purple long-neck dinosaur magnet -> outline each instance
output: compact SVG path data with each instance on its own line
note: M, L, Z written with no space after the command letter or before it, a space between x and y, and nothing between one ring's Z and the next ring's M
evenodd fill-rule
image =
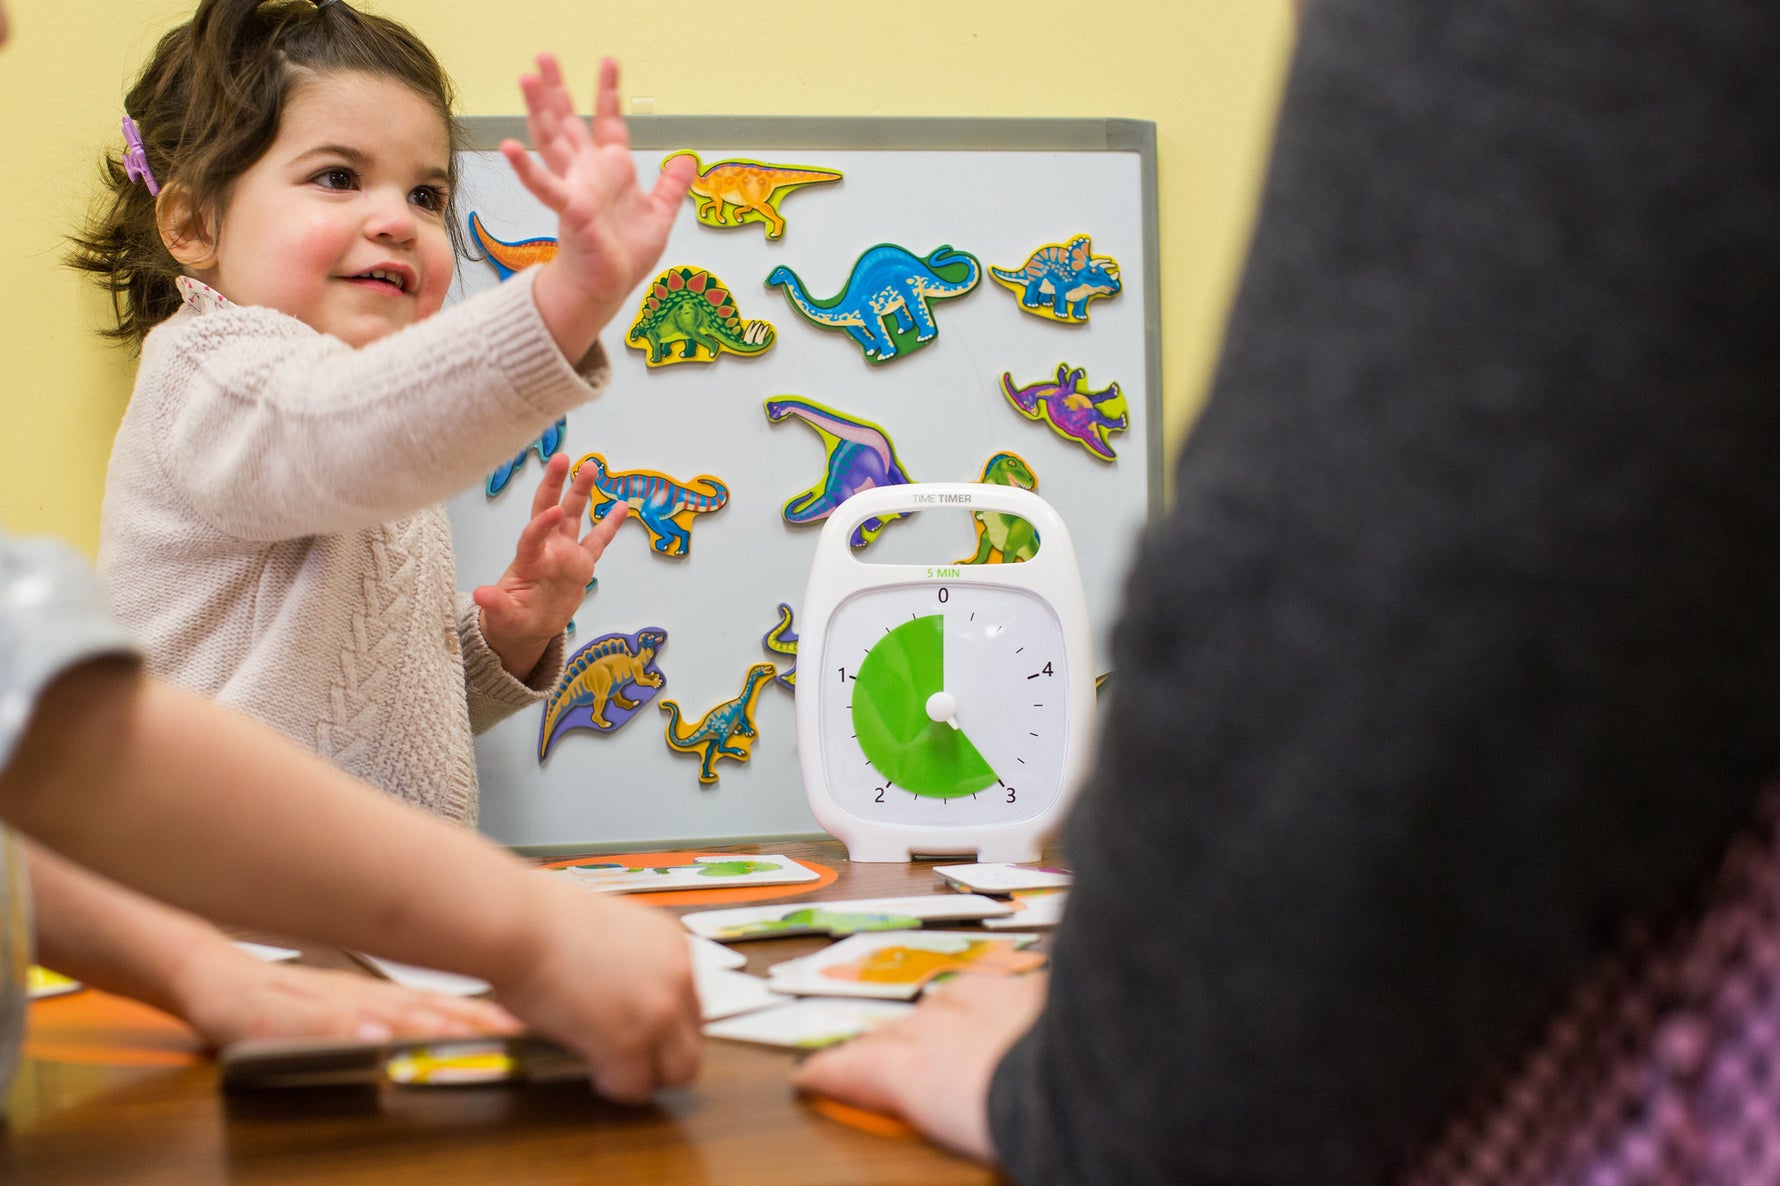
M788 524L801 525L822 521L844 501L862 490L911 482L895 454L893 443L879 426L847 416L812 401L789 396L765 400L765 411L774 423L792 417L803 421L821 436L827 452L822 480L785 502L781 513ZM868 519L852 532L848 544L857 550L869 544L889 522L904 516L898 512Z
M1128 411L1117 382L1098 392L1084 389L1085 370L1059 363L1054 379L1016 388L1011 373L1001 375L1002 392L1020 414L1031 420L1046 422L1059 436L1080 444L1094 456L1109 463L1117 459L1108 441L1110 433L1127 431L1129 424Z

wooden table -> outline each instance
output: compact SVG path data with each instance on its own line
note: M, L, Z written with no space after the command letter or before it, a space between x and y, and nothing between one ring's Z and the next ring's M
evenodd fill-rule
M522 1186L575 1183L627 1186L650 1183L800 1184L984 1184L1000 1180L989 1171L936 1150L917 1138L869 1133L820 1115L788 1086L792 1052L707 1039L701 1078L694 1088L661 1094L651 1108L627 1109L600 1102L582 1085L348 1089L226 1097L217 1090L214 1063L155 1067L84 1064L26 1057L8 1100L8 1126L0 1132L0 1183L19 1186L108 1186L112 1184L327 1183L331 1186L480 1183ZM833 867L839 875L832 885L796 896L800 902L942 891L929 863L851 865L837 842L782 842L708 849L736 853L780 852ZM746 943L750 972L820 947L825 940L790 938ZM336 963L337 953L305 952L310 962ZM710 907L674 906L675 913ZM32 1008L56 1008L53 998Z

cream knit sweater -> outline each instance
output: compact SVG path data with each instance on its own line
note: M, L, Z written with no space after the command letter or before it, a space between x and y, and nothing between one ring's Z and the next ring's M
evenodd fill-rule
M562 355L537 314L528 273L359 350L274 310L192 300L144 341L138 378L110 457L98 562L115 614L143 642L150 671L257 716L356 775L439 815L473 824L478 806L472 735L539 699L560 675L565 643L558 637L525 683L507 674L479 632L477 608L457 587L449 524L440 500L478 481L569 409L594 397L610 370L597 343L578 371Z

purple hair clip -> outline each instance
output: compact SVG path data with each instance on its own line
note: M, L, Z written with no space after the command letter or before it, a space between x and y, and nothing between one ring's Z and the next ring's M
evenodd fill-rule
M139 181L145 185L152 196L158 196L160 186L149 165L144 147L136 123L126 114L122 120L122 128L127 147L124 156L124 164L127 176L132 182Z

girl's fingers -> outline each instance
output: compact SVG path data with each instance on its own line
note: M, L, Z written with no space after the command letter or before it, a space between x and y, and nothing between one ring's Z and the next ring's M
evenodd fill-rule
M565 454L557 453L550 457L534 493L531 514L535 517L551 506L559 503L562 499L564 482L569 472L569 460ZM588 473L588 480L591 481L592 474ZM577 481L581 480L578 473Z
M553 115L561 122L565 123L576 120L572 99L558 62L554 55L544 54L539 56L538 62Z
M590 559L597 562L625 519L628 511L628 504L618 503L605 517L596 522L591 530L580 540L580 546Z
M679 204L684 198L697 171L693 159L688 156L675 156L662 170L651 190L651 199L659 207L677 214Z
M628 147L628 129L620 111L618 88L618 69L614 59L602 57L596 100L593 136L595 143L602 146L611 145Z
M516 141L509 140L502 143L500 149L524 187L543 204L554 212L559 212L567 204L568 198L567 190L561 181L537 166L525 148Z
M548 538L561 522L562 512L559 506L552 504L532 518L521 532L516 548L515 563L534 560L543 554Z
M564 527L571 537L590 501L591 491L596 474L591 465L575 471L567 492L560 500L564 513Z

